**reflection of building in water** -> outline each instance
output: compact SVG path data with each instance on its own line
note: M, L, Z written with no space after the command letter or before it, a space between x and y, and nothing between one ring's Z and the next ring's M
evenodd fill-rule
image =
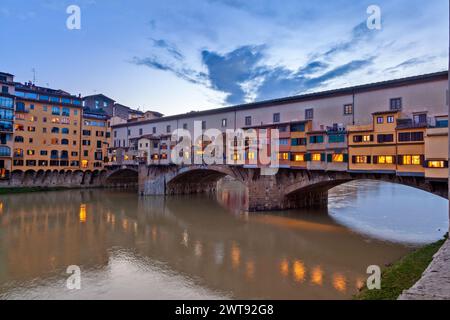
M247 207L248 199L248 194L245 187L239 182L235 181L231 182L226 179L219 182L218 187L217 199L219 203L234 213L239 213L243 211L243 209Z
M95 268L99 270L107 267L114 248L131 249L138 259L147 257L191 278L199 279L207 286L214 290L233 293L234 298L261 297L262 292L268 298L308 298L313 287L323 293L324 298L344 297L357 289L350 284L358 285L364 277L364 270L349 266L347 256L336 254L343 247L362 252L367 244L356 236L345 233L344 229L325 223L315 223L284 217L275 217L261 223L253 218L246 220L233 218L220 206L212 207L206 198L193 199L186 206L186 199L154 200L170 202L164 204L164 209L148 200L140 200L134 195L122 198L117 194L106 194L100 190L94 194L87 191L57 192L59 193L20 195L21 202L14 197L6 197L3 202L3 213L0 217L3 235L0 245L3 253L0 270L7 270L7 277L15 279L31 279L63 271L69 265L80 265L84 269ZM362 253L361 266L366 263L368 255ZM377 244L370 244L371 248L376 250ZM358 242L355 250L351 242ZM138 263L149 263L145 260Z

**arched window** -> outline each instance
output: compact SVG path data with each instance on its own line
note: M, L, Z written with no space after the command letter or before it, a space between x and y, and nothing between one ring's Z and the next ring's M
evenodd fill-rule
M61 154L61 159L68 159L69 156L68 151L62 151Z
M69 140L67 139L62 139L61 142L62 145L69 145Z
M51 159L58 159L59 157L59 152L56 150L52 150L51 153Z
M24 138L21 136L16 136L14 140L16 143L22 143L24 142Z
M5 146L0 146L0 156L5 157L10 157L11 155L11 149L9 147Z
M57 134L59 133L59 128L57 127L53 127L51 131L52 133Z
M61 133L64 134L69 134L69 129L67 128L62 128Z

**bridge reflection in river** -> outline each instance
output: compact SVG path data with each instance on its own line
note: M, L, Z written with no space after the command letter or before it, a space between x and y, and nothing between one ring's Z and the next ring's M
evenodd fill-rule
M2 196L0 202L0 298L128 298L145 299L178 298L199 299L232 298L343 299L351 297L365 282L367 266L388 264L411 250L412 246L375 239L384 235L365 236L353 230L365 231L357 225L344 221L350 228L340 224L342 214L355 217L354 208L358 213L358 199L371 199L369 195L381 201L380 186L365 187L362 193L352 189L355 185L340 188L331 194L340 201L332 201L329 215L323 211L296 211L273 214L241 214L239 208L247 200L237 184L227 184L218 194L218 200L204 196L152 197L139 198L136 193L107 190L70 191ZM70 265L79 265L82 270L82 291L65 290L66 268ZM435 226L441 223L439 213L434 217L428 216ZM393 230L401 230L401 225L395 225ZM383 218L379 226L386 229ZM442 204L435 202L434 209ZM402 212L404 217L412 212ZM363 224L365 215L360 214Z

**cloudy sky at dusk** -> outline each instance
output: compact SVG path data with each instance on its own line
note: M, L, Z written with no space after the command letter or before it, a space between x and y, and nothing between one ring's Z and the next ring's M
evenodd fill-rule
M75 0L1 0L0 5L0 36L2 47L0 70L15 74L16 81L32 80L32 68L36 68L37 84L65 90L75 94L103 93L126 105L159 111L167 115L268 99L445 70L448 63L448 0L384 0L370 1L336 0L322 1L282 0L169 0L165 1ZM66 25L66 7L72 4L81 6L81 30L67 30ZM378 31L366 28L367 7L373 4L380 6L382 13L382 29Z

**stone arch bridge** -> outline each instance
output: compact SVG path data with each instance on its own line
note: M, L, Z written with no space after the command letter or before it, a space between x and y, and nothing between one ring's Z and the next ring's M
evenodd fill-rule
M325 207L328 203L328 191L332 188L344 183L356 180L367 179L377 180L400 184L420 189L434 194L444 198L448 198L448 182L429 181L420 177L401 177L391 174L333 172L285 169L280 169L276 175L261 175L261 170L256 168L245 168L241 166L214 165L210 166L167 166L127 165L110 167L102 170L73 170L43 170L13 171L8 181L0 181L0 187L55 187L78 188L115 187L139 187L139 195L165 195L211 193L216 191L218 181L227 176L241 182L246 188L248 195L248 211L259 211L280 210L307 207Z
M184 167L172 166L152 166L140 165L139 170L139 194L144 195L164 195L210 193L216 191L218 181L226 176L230 176L244 185L248 193L248 211L258 211L281 210L308 207L325 207L328 203L328 191L334 187L351 181L365 179L376 180L400 184L423 190L444 198L448 198L448 182L429 181L421 177L402 177L391 174L332 172L285 169L280 169L276 175L261 175L261 169L246 168L239 166L216 165L208 166L188 166Z

